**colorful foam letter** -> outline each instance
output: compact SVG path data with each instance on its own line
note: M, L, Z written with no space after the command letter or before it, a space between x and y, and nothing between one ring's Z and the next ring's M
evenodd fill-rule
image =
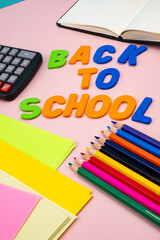
M74 64L79 61L81 61L82 65L83 63L84 65L89 63L90 50L90 46L81 46L77 51L72 57L69 61L69 64Z
M134 114L131 119L134 121L146 124L150 124L152 120L152 118L147 116L144 116L145 113L148 108L152 102L152 98L147 97L145 98L144 99Z
M94 97L89 101L89 102L86 108L86 111L85 112L88 117L93 118L93 119L102 117L107 114L107 113L109 109L111 104L111 100L109 96L105 95L98 95ZM95 107L97 103L100 103L98 102L102 102L102 105L100 109L99 110L95 110Z
M68 101L64 110L63 115L65 117L69 117L71 114L73 110L73 109L77 109L75 113L75 116L78 117L82 117L84 113L85 109L86 106L89 98L89 94L83 94L79 102L77 102L77 94L70 94Z
M116 52L115 48L111 45L105 45L100 47L99 47L95 53L93 58L94 62L98 64L102 64L110 62L112 59L112 57L110 56L106 56L102 58L103 53L107 51L107 52L111 53L115 53Z
M97 77L96 82L96 86L100 89L106 90L114 87L117 83L119 79L120 74L118 70L114 68L107 68L109 69L105 69L100 72ZM111 75L111 78L109 82L105 83L104 82L105 77L109 75Z
M36 98L30 98L23 100L20 104L20 108L22 111L29 112L33 112L29 114L21 114L21 118L27 120L33 119L38 117L41 113L41 108L38 106L33 105L29 105L29 104L33 104L40 103L40 99Z
M127 95L123 95L121 96L120 96L114 100L109 111L109 114L112 119L118 120L122 120L126 119L130 117L134 111L136 106L136 100L131 96ZM127 103L127 105L126 109L122 112L118 112L119 109L121 104L124 104L122 103Z
M91 76L92 74L96 74L97 72L97 68L93 67L95 68L87 68L79 69L78 71L78 75L83 75L81 86L82 89L86 89L88 88L90 84Z
M60 68L61 67L65 65L66 63L66 57L68 56L68 52L65 50L53 50L51 53L50 58L48 64L48 69Z
M137 48L137 46L135 45L129 45L121 55L118 59L117 62L122 63L120 64L125 64L128 60L129 64L129 65L134 66L137 64L137 59L136 57L140 54L147 50L147 47L143 46L141 46Z
M65 98L61 96L57 96L59 95L48 98L44 104L42 111L43 116L47 117L48 118L54 118L60 116L63 112L63 110L59 108L55 109L56 110L51 110L54 103L63 104L67 103L66 102Z

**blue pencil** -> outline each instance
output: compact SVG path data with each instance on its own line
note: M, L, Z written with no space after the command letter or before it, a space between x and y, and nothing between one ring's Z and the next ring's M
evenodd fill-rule
M123 130L118 129L115 127L110 127L108 126L106 127L118 136L126 140L139 147L156 156L159 158L160 158L160 150L157 148L139 139L128 133L123 131Z
M135 162L139 164L145 168L146 168L150 171L151 171L155 174L160 177L160 167L157 166L153 164L139 156L126 149L115 143L114 142L107 139L102 138L95 136L96 139L102 144L119 153Z
M159 149L160 149L160 141L157 140L137 130L125 124L119 123L120 122L111 121L117 128L122 130L142 140L155 147Z

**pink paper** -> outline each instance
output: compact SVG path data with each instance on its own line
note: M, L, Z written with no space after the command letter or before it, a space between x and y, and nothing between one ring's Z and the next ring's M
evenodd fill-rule
M0 240L13 240L25 222L32 211L36 205L40 198L41 197L36 195L14 188L0 183Z

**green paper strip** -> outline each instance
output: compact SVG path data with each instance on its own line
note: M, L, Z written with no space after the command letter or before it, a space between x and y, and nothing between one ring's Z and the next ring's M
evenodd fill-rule
M74 141L46 131L17 120L11 118L0 114L0 126L2 126L0 132L0 139L1 139L11 145L33 157L52 168L56 170L59 167L75 146Z

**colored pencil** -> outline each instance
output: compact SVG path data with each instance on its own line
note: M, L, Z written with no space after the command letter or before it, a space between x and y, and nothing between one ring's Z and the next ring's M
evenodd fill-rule
M119 123L120 122L111 121L117 128L122 130L142 140L150 144L159 149L160 149L160 141L157 140L137 130L125 124Z
M123 147L122 147L114 142L110 141L110 140L95 136L95 137L98 141L100 143L103 145L104 145L119 153L132 160L133 161L137 162L139 164L144 167L148 168L148 170L154 172L152 173L158 174L158 175L160 179L160 168L148 161L143 158L142 158L136 154L135 154L128 150Z
M122 193L118 190L114 188L108 184L91 173L81 167L71 164L69 164L73 170L81 176L89 181L100 188L104 191L108 193L125 204L129 207L133 209L157 225L160 226L160 217L140 204L135 201L129 197Z
M142 166L136 162L135 162L119 153L117 151L113 150L107 146L99 144L100 143L95 143L91 142L94 148L108 156L122 164L132 170L146 178L158 185L160 185L160 179L159 175L152 172L148 170L148 168Z
M157 195L151 191L126 176L114 169L102 162L98 159L87 154L81 153L81 154L84 158L86 160L90 163L103 171L108 174L120 181L129 187L138 192L147 198L159 205L160 205L160 196Z
M133 171L116 161L104 154L99 151L94 150L96 149L86 148L89 152L90 154L96 158L97 158L108 165L125 175L150 190L156 194L160 196L160 187L154 183L150 181L142 176Z
M111 127L108 126L106 127L118 136L134 144L139 147L156 156L159 158L160 158L160 149L157 148L143 141L124 131L111 126Z
M157 157L144 150L129 142L113 133L106 131L101 131L107 138L108 139L116 143L125 148L141 157L158 166L159 168L160 166L160 159Z
M88 162L81 159L75 158L74 158L76 161L80 166L96 176L105 182L109 184L113 187L117 189L128 196L129 197L146 207L150 210L157 214L159 217L160 215L160 206L159 206L153 202L142 195L138 193L124 184L119 181L108 174L104 172Z

